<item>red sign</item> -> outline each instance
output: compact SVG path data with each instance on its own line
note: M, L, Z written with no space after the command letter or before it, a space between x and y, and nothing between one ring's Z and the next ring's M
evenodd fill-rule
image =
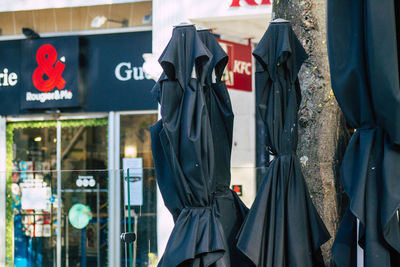
M238 196L242 196L243 195L242 186L243 185L232 185L232 190L237 193Z
M223 81L225 81L228 88L251 92L252 90L252 56L251 52L252 50L251 45L245 45L241 44L218 39L218 41L221 46L229 56L229 60L227 66L224 71L223 77Z
M40 91L44 92L48 92L52 90L56 87L60 90L64 88L66 82L61 76L65 68L65 64L57 60L57 52L55 48L50 44L43 44L38 50L36 55L36 59L38 66L34 71L32 78L34 86ZM47 79L43 78L46 74ZM56 65L53 67L54 63Z
M21 68L23 70L22 79L23 88L20 97L20 107L23 109L33 109L79 107L79 97L80 91L78 90L79 68L79 42L78 37L69 37L43 38L22 41L21 50L22 59Z
M269 0L262 0L261 3L258 4L255 0L243 0L243 2L246 2L249 6L266 5L270 5L271 3L271 1ZM241 0L232 0L232 2L230 6L231 7L238 7L242 6L240 4Z

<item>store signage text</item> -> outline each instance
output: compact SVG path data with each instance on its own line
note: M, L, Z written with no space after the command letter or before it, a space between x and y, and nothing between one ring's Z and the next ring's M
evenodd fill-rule
M67 100L72 99L73 95L71 91L65 90L60 90L62 91L58 91L46 93L36 93L26 92L26 101L39 101L42 103L43 103L49 100Z
M15 86L18 82L18 75L14 72L12 72L8 73L8 69L4 67L3 72L0 72L0 86Z
M247 3L247 5L251 6L266 5L271 5L271 0L263 0L259 3L258 3L254 0L232 0L230 7L240 7L241 5L240 3L241 1Z
M47 108L74 107L78 105L78 37L61 37L59 38L43 38L23 41L22 52L22 68L24 72L22 76L23 84L23 92L21 95L21 108Z
M62 76L65 68L65 58L64 56L57 60L57 52L55 48L50 44L44 44L37 50L36 57L37 66L34 71L32 77L32 81L35 88L42 93L38 93L26 92L25 100L28 102L37 101L43 103L50 100L50 101L69 100L73 98L73 93L69 90L64 90L66 82ZM57 87L59 91L49 92Z
M218 40L221 46L228 55L229 59L227 66L224 71L222 79L225 81L228 88L233 89L251 92L252 90L252 65L251 50L251 46L227 41L223 40Z
M142 67L132 67L132 64L129 62L120 62L115 68L115 76L118 80L123 81L127 81L132 79L135 80L142 80L147 79Z
M251 75L251 62L249 62L238 60L234 60L234 67L233 72L235 72L241 74Z
M117 33L109 35L91 35L65 36L46 38L0 41L0 99L8 99L0 104L0 115L8 115L27 114L33 112L45 112L50 109L54 112L78 111L87 112L107 112L111 110L152 110L157 109L157 104L148 88L154 87L154 81L148 78L142 68L143 62L143 54L151 52L152 35L150 30L141 32ZM114 73L118 64L120 68ZM118 51L113 54L108 51ZM134 43L134 51L131 50Z

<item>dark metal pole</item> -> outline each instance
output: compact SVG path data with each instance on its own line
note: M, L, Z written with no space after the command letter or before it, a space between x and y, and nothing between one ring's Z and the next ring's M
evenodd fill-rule
M129 168L127 168L127 178L126 176L127 182L128 200L128 230L130 234L131 232L131 212L130 203L131 205L130 198L130 179ZM132 254L132 243L129 243L129 259L131 263L130 266L134 266Z
M97 267L100 267L101 258L100 253L100 215L100 185L101 184L97 183L96 201L97 217Z

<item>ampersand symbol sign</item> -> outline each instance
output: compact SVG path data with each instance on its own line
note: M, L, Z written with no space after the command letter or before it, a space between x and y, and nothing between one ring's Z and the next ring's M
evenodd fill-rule
M60 90L65 87L66 82L61 76L65 68L65 64L57 60L57 54L56 50L51 44L46 44L41 46L38 50L36 55L36 59L38 66L34 71L32 79L35 87L39 90L43 92L48 92L52 90L56 87ZM48 78L46 80L44 75ZM56 65L53 67L54 63Z

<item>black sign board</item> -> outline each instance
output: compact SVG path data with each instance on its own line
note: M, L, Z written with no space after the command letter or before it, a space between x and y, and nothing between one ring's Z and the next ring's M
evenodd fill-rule
M80 48L82 57L80 66L84 83L87 89L85 109L98 112L111 110L115 111L122 110L146 110L157 109L157 104L150 92L155 83L153 80L148 80L143 71L142 66L144 62L143 53L151 53L151 32L136 32L134 33L110 34L86 36L81 38Z
M79 105L78 86L78 60L79 54L78 41L78 37L62 37L60 38L50 38L26 40L22 41L21 45L22 63L21 68L23 72L22 78L23 86L20 96L21 109L34 109L75 107Z
M152 35L151 31L138 32L57 37L26 40L0 41L0 115L11 115L41 113L54 109L69 113L80 112L98 112L144 110L157 110L157 104L150 92L155 82L147 78L142 68L144 62L143 54L151 52Z
M21 73L20 68L21 66L20 41L14 41L0 42L0 114L3 115L14 114L18 114L20 109L19 104L19 93L21 90Z

